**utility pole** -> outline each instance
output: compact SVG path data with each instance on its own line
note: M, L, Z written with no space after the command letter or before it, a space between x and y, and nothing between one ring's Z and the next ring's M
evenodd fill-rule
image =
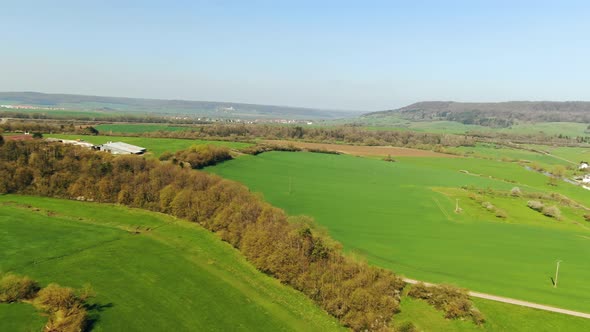
M555 277L554 288L557 288L558 276L559 269L560 263L563 261L559 260L557 261L556 272Z

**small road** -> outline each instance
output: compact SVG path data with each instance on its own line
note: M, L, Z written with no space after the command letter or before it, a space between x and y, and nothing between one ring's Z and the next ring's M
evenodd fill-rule
M580 317L590 319L590 314L581 312L564 309L540 304L519 300L482 293L477 292L469 291L469 295L473 297L485 299L494 301L516 305L526 307L542 310L564 314L572 316ZM421 282L413 279L404 278L405 283L414 284ZM423 282L426 286L433 286L434 284Z

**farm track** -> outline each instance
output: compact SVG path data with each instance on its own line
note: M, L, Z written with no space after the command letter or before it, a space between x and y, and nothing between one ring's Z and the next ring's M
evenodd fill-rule
M583 318L590 319L590 314L571 310L554 307L520 300L488 294L484 293L469 291L469 296L499 302L546 311L558 313ZM404 278L404 282L411 284L416 284L422 281L412 279ZM430 286L434 285L434 284L423 282L425 285Z

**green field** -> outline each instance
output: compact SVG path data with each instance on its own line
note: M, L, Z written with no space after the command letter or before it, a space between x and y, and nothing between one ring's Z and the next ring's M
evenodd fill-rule
M517 185L526 192L558 191L586 205L590 200L590 192L563 182L556 187L549 186L544 175L526 170L519 164L472 158L401 158L395 163L356 157L307 153L270 152L255 157L245 156L208 169L222 176L243 182L254 191L262 192L268 201L292 214L310 215L350 252L355 252L372 263L419 280L450 283L478 291L583 311L590 312L590 227L583 219L584 211L562 207L564 220L556 221L526 207L527 198L497 197L490 195L484 198L508 213L507 219L500 219L467 197L468 191L457 189L462 186L508 190ZM554 273L556 260L563 260L558 289L553 288L550 278ZM454 213L456 199L460 200L462 214Z
M484 331L497 332L512 331L527 332L560 331L564 332L587 331L590 324L587 319L575 317L505 304L481 299L474 299L474 304L486 317L486 321L483 327L478 327L469 321L445 319L443 313L434 309L424 301L403 296L401 304L402 311L394 316L395 325L398 326L408 321L412 322L421 332L457 332Z
M91 314L94 319L92 331L191 331L314 330L323 331L340 329L339 324L300 293L259 272L244 259L239 252L199 226L164 215L112 205L23 196L7 195L0 197L0 270L27 275L45 285L52 282L71 287L80 287L89 282L97 293ZM33 307L25 304L1 304L0 309L0 331L40 331L46 318L35 315Z
M474 147L465 147L447 148L448 151L455 152L463 155L484 158L491 158L495 160L518 161L529 163L535 163L545 168L550 170L557 165L562 165L566 167L576 167L579 161L574 162L585 154L590 156L590 148L576 148L568 147L552 148L547 146L531 145L523 145L523 149L514 148L488 143L479 143ZM550 154L528 151L527 148L546 152Z
M178 131L191 130L191 127L175 126L163 124L102 124L94 127L102 133L142 133L158 131Z
M115 136L100 136L78 135L47 134L45 137L57 138L74 140L79 139L95 144L103 144L112 141L119 141L147 148L149 155L158 156L167 151L172 152L186 149L193 145L210 144L238 149L252 145L247 143L224 141L212 141L183 139L161 138L131 137Z

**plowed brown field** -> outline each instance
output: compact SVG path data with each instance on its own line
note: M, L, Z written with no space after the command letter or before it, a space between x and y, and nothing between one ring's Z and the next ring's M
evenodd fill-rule
M323 149L331 151L335 151L346 154L361 156L387 156L389 155L393 157L434 157L453 158L458 156L434 152L432 151L408 148L385 146L361 146L336 144L316 143L311 143L295 141L277 140L265 140L264 143L283 145L292 145L304 149Z

